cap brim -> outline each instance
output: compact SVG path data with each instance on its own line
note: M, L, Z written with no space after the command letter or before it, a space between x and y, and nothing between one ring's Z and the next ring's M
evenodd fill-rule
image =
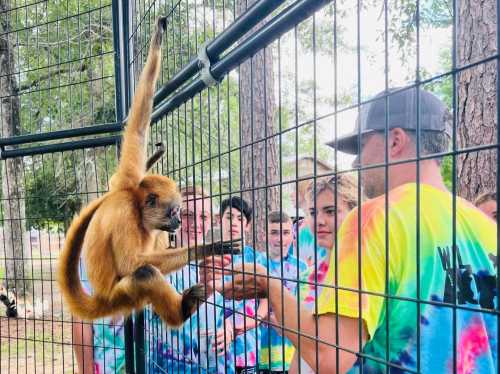
M364 135L364 134L373 132L376 130L365 130L361 132L361 134L357 132L342 136L336 139L326 143L326 145L338 150L338 151L343 152L349 154L357 155L359 152L358 148L359 142L358 140L360 135Z

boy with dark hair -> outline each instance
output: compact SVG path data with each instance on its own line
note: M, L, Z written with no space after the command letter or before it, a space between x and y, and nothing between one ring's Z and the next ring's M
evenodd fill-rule
M292 229L293 223L291 219L286 213L278 211L271 211L268 216L268 262L267 267L270 275L278 278L283 279L283 286L290 291L293 295L297 295L298 281L306 282L308 278L308 267L305 262L292 255L289 250L293 240ZM270 325L260 325L259 373L264 374L268 374L287 373L290 368L295 349L289 339L285 338L281 329L274 327L280 325L271 310L269 317Z

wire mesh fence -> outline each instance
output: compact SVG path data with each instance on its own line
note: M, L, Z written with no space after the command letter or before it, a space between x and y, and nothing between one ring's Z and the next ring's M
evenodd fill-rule
M0 267L6 313L15 313L9 300L17 296L17 316L1 318L1 372L23 372L41 365L49 372L269 373L274 372L497 372L499 324L496 208L498 168L498 7L495 1L335 1L73 1L59 2L2 2L0 78L2 137L2 229L4 247ZM82 205L105 192L115 166L118 136L94 136L120 130L147 54L157 16L167 16L160 82L155 95L149 150L162 141L167 152L152 170L176 180L183 196L182 223L175 237L176 245L192 247L221 240L239 240L243 247L241 254L189 264L164 278L180 293L198 282L207 287L207 298L180 328L167 327L149 306L126 323L121 316L83 324L66 310L54 281L54 268L69 220Z

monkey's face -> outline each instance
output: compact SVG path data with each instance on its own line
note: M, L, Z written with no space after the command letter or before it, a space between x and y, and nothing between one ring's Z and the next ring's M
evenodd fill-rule
M142 211L142 216L144 225L149 231L154 229L171 232L175 232L180 225L181 221L180 214L181 196L177 189L175 182L165 176L153 175L149 175L144 178L139 187L140 191Z

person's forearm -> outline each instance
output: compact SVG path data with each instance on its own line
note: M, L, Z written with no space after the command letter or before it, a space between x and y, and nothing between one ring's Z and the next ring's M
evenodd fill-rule
M79 374L93 374L93 335L92 326L83 322L79 320L74 320L72 329L73 335L73 347L77 361L78 371Z
M316 341L302 335L316 336L316 318L312 313L301 307L296 298L285 288L281 284L277 279L269 279L269 289L268 300L280 325L284 327L285 335L297 349L300 345L300 355L308 361L307 356L314 362L316 357ZM300 334L291 331L299 331L300 325Z
M269 307L268 308L269 303L267 299L262 299L259 301L259 305L257 310L256 313L260 323L261 321L267 319L268 315L268 311Z

